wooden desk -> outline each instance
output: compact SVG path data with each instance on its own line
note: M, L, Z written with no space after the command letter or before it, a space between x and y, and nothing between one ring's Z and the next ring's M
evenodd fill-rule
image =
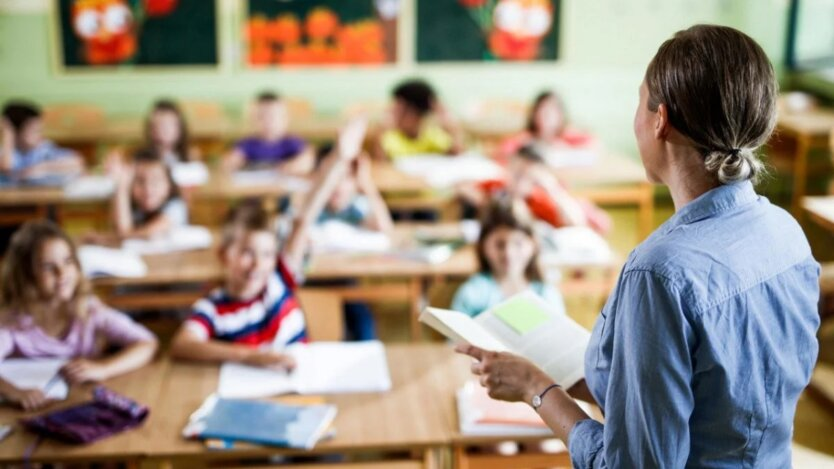
M393 386L391 392L327 396L327 401L339 407L335 423L336 435L333 439L320 443L310 452L248 445L229 451L209 451L200 442L183 440L180 434L190 414L217 388L218 370L216 366L177 363L172 366L161 395L174 397L160 402L148 423L155 431L149 443L149 462L180 461L202 461L259 457L278 454L335 454L388 453L417 454L427 467L439 467L456 423L453 396L453 390L462 385L468 374L468 359L455 355L447 345L430 344L392 345L387 347L388 362Z
M802 113L781 112L778 118L776 131L773 138L778 139L785 137L792 139L796 142L796 149L793 156L793 176L792 209L794 216L801 216L801 202L806 190L808 163L808 155L813 149L822 148L827 148L829 144L829 138L834 128L834 111L819 109Z
M135 461L144 457L149 448L147 442L157 431L150 423L157 412L164 381L168 375L170 362L164 358L158 358L154 363L141 369L108 381L106 386L139 402L151 406L151 416L141 427L87 446L64 444L51 439L42 441L37 447L32 456L31 462L54 462L81 463L130 460ZM0 465L23 462L23 457L27 450L35 441L35 436L18 427L6 440L0 442ZM55 405L53 410L62 407L68 407L91 399L92 384L72 388L67 401ZM16 423L18 419L38 414L29 414L3 405L0 409L0 422L5 424Z

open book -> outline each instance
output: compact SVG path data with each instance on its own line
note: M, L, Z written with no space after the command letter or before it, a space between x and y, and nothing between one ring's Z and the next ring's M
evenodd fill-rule
M19 389L29 390L34 389L40 389L49 399L60 400L66 399L68 394L68 384L60 374L60 370L68 360L55 358L43 359L32 359L14 358L3 360L0 364L0 378L10 383Z
M419 316L421 321L457 343L468 343L489 351L506 351L525 357L539 367L565 389L570 388L584 377L584 356L590 336L589 332L566 315L548 306L541 298L530 292L524 292L513 297L474 318L460 312L429 307Z
M307 394L323 394L373 392L381 392L390 390L391 382L384 347L381 342L373 341L347 343L341 342L319 342L308 344L297 344L289 347L284 351L296 360L296 368L290 373L276 369L254 367L236 363L223 363L220 372L218 393L221 397L232 398L258 398L290 393Z

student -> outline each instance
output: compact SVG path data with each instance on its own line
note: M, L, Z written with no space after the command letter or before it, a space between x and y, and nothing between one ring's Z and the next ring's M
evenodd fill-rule
M535 218L545 222L556 228L571 226L589 226L601 234L607 233L611 225L610 217L603 211L588 201L576 199L562 186L545 162L539 150L531 145L527 145L515 152L509 159L506 178L459 185L457 192L464 202L481 209L495 196L501 194L524 201Z
M525 130L519 134L508 138L502 142L499 148L498 157L507 158L516 152L523 146L532 144L542 151L556 150L566 148L586 147L594 143L594 139L589 135L569 127L565 108L561 99L555 92L545 91L537 95L529 111Z
M155 103L145 122L145 143L147 147L152 148L156 154L160 156L167 165L172 166L181 163L199 160L200 156L199 149L190 145L188 126L184 116L178 105L172 100L162 99Z
M374 147L375 159L394 159L405 156L420 154L457 154L463 150L463 137L460 129L438 99L435 92L429 84L421 80L411 80L400 83L392 92L393 103L390 112L390 122L379 132Z
M0 358L11 357L39 358L54 357L70 359L60 372L70 383L101 381L143 366L151 361L157 348L157 341L152 333L123 314L108 307L90 293L88 285L83 276L74 244L60 228L48 221L32 221L27 223L13 236L11 245L2 265L0 293ZM41 391L19 389L0 378L0 395L3 399L28 411L44 407L49 401ZM121 349L106 357L102 351L114 347Z
M374 231L389 232L393 229L393 222L390 213L371 176L371 160L366 154L362 154L349 165L341 165L339 177L330 178L331 187L322 188L323 193L327 195L327 202L317 220L317 225L336 220L357 227ZM376 325L372 314L367 304L359 302L345 302L344 307L347 339L360 341L376 339ZM322 152L325 156L320 156L319 163L339 157L325 147ZM317 281L317 285L326 285ZM333 281L326 284L332 285Z
M370 159L366 154L362 154L349 165L340 166L341 177L332 181L332 187L321 188L328 196L326 204L318 218L317 223L323 223L332 220L339 220L358 227L376 231L389 232L393 227L393 223L387 207L372 177ZM325 147L319 158L317 170L321 170L325 160L339 157Z
M230 213L224 226L219 254L225 270L225 284L194 304L192 316L186 320L173 339L170 353L177 358L207 361L235 361L257 366L292 368L295 363L281 350L288 345L307 340L304 315L295 297L296 276L300 272L310 228L314 225L329 196L321 189L332 185L359 153L365 133L366 124L362 121L354 121L341 132L337 151L339 156L325 163L314 185L315 189L309 195L281 251L270 219L261 208L242 204Z
M270 92L265 92L258 95L254 110L255 134L238 142L234 148L224 156L223 166L227 170L236 170L246 167L273 167L286 174L297 175L305 175L312 171L315 162L313 148L302 139L287 134L289 116L286 105L278 95Z
M547 303L560 311L565 311L561 294L554 288L544 282L538 261L538 246L526 207L508 198L492 199L485 208L477 249L479 272L471 277L457 290L452 303L452 309L474 317L514 295L529 290L543 298Z
M135 154L132 164L114 164L110 171L116 180L116 189L112 205L113 224L120 239L131 238L150 238L162 235L173 228L188 224L188 208L180 196L179 190L171 175L171 171L152 149L142 149Z
M22 178L36 178L57 175L76 175L84 170L84 160L74 151L59 147L42 136L43 126L40 109L34 104L21 101L14 101L6 104L3 110L2 122L0 123L2 134L2 147L0 147L0 173Z

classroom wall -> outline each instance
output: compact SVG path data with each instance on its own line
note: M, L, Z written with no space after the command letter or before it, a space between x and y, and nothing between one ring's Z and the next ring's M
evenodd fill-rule
M416 74L432 80L452 109L460 110L472 101L486 97L509 97L527 100L542 88L556 88L564 97L573 119L581 126L592 129L611 147L636 156L631 127L638 87L645 67L661 42L676 31L698 22L736 26L759 40L778 67L782 58L787 0L562 0L561 59L555 63L520 65L505 64L469 65L458 64L419 66L413 62L413 30L410 24L415 0L404 0L400 35L404 60L395 66L349 69L245 70L239 63L238 38L241 0L220 0L221 16L220 32L222 64L218 70L165 72L130 71L58 74L52 64L55 45L51 43L53 21L49 14L49 0L0 0L0 101L15 96L31 97L39 102L84 102L98 104L112 115L143 113L151 101L160 96L220 100L230 112L239 112L246 99L262 88L274 88L285 94L308 98L321 113L336 113L345 105L356 100L380 100L398 79Z

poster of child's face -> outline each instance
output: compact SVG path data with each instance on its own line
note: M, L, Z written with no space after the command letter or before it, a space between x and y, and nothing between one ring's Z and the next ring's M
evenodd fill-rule
M60 63L66 68L79 67L89 68L123 66L211 66L217 64L217 14L215 0L58 0L58 14Z
M557 59L559 0L417 0L417 59L421 62L463 61L522 62Z

